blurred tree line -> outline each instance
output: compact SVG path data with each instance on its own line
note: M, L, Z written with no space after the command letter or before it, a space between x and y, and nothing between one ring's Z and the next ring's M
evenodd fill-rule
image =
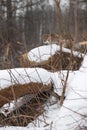
M53 6L49 4L49 0L0 0L0 68L7 68L7 66L11 68L12 67L19 66L17 59L18 59L18 56L34 47L42 44L42 35L48 33L50 33L71 34L73 38L74 36L74 26L75 22L74 17L74 13L75 3L74 5L75 0L70 0L70 5L68 9L66 9L63 13L61 10L60 5L56 4L55 0L54 1L54 6ZM81 40L81 35L86 33L87 31L86 27L87 25L87 9L83 9L87 7L87 0L78 0L78 20L77 18L78 24L78 32Z

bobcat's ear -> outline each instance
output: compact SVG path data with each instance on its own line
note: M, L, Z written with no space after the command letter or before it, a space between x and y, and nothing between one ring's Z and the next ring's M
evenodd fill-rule
M43 44L50 44L50 40L51 38L50 34L46 34L42 35L42 38Z
M59 36L58 34L44 34L42 37L43 44L58 44L58 40Z

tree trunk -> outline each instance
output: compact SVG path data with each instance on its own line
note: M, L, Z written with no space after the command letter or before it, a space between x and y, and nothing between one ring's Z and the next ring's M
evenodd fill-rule
M78 31L78 22L77 19L78 21L77 16L78 16L77 13L78 13L77 10L77 0L75 0L75 9L74 13L75 19L75 33L74 40L74 44L77 43Z
M13 26L13 22L12 9L12 1L11 0L7 0L6 2L7 10L7 40L8 42L12 42L13 40L13 31L14 33Z

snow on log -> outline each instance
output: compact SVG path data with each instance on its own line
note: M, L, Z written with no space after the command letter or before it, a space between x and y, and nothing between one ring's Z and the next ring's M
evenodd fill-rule
M75 70L79 69L81 63L83 58L81 56L78 52L73 52L71 55L71 50L67 49L62 47L62 52L60 46L59 46L55 44L51 44L53 45L47 45L43 46L33 49L29 52L26 53L21 56L20 61L21 66L26 67L39 67L44 68L51 71L58 71L62 69L64 70L68 69Z
M27 94L34 94L38 93L37 94L41 92L46 91L52 88L51 79L51 73L43 69L39 68L17 68L13 69L5 70L0 70L0 107L6 103L10 102L12 99L13 101L15 97L16 99Z
M30 67L35 66L37 66L38 63L38 65L41 64L43 65L48 63L48 59L53 55L55 54L58 49L58 46L55 44L51 44L53 45L46 45L35 48L28 52L22 55L19 60L20 60L20 62L21 66L25 67L29 67L30 65Z

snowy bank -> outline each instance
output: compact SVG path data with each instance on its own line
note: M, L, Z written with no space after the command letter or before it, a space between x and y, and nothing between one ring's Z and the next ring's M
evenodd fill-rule
M87 117L86 119L87 111L87 77L86 79L87 75L87 56L85 56L84 59L83 63L80 69L75 75L74 80L70 83L72 84L69 84L70 89L68 94L59 112L58 119L55 120L54 126L59 129L62 130L68 130L66 129L72 130L79 129L79 127L87 126Z

